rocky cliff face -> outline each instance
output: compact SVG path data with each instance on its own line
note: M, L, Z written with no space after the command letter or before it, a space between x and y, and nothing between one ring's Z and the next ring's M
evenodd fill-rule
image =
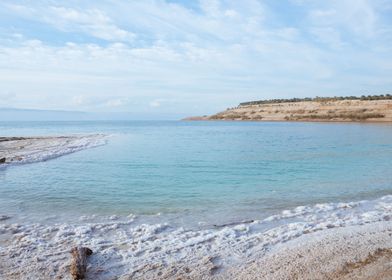
M392 122L392 100L338 100L336 101L312 101L288 102L265 104L245 105L241 105L235 108L231 108L219 113L209 116L188 118L188 120L230 120L263 121L360 121L370 121Z

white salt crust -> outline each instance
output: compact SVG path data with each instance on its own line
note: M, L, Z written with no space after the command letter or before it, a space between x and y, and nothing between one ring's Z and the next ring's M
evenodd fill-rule
M175 279L180 276L186 279L225 279L224 275L231 274L230 278L236 279L233 273L233 267L239 268L261 259L282 244L309 236L315 236L315 232L326 233L337 229L365 227L372 229L371 224L388 224L392 217L392 196L388 195L375 200L344 203L327 203L310 206L301 206L261 220L219 228L197 229L190 230L165 223L157 224L143 224L143 218L132 215L125 217L107 217L96 223L96 217L81 217L76 223L38 224L14 223L14 219L7 219L0 221L0 279L53 279L57 278L68 279L69 251L74 245L83 245L91 248L94 252L89 261L88 279L112 279L117 276L121 279Z
M96 147L105 144L107 140L107 136L100 134L95 134L91 135L60 136L56 137L27 137L22 140L16 140L0 142L0 158L6 157L6 164L0 164L0 168L4 168L10 165L30 163L48 160L68 154L90 148Z

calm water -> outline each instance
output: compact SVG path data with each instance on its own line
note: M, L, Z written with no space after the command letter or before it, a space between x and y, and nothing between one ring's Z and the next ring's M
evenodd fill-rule
M365 124L287 123L225 122L152 122L133 121L129 122L0 122L0 135L60 135L76 133L104 133L112 135L107 145L79 152L44 162L11 167L0 171L0 214L29 218L55 215L63 218L94 214L103 215L126 215L130 213L145 215L160 213L177 218L179 224L184 220L219 222L240 219L258 219L295 206L323 202L352 201L375 198L392 193L392 125Z

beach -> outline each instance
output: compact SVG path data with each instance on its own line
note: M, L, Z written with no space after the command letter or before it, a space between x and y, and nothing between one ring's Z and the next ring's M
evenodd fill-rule
M169 225L145 225L133 226L134 218L130 218L126 221L109 221L97 223L81 222L78 226L67 224L48 226L36 224L32 225L10 224L1 220L0 275L3 279L72 279L69 272L71 260L70 249L77 245L90 247L94 254L88 259L87 279L321 279L389 279L392 275L391 259L392 255L392 223L388 221L372 222L366 224L333 228L331 226L308 233L303 232L290 235L276 243L268 233L251 235L247 237L238 232L247 231L246 225L225 228L216 232L186 232L180 229L167 233ZM262 242L269 237L271 242Z
M269 0L165 0L131 1L0 0L0 280L352 280L392 280L392 0L345 0L339 1Z
M52 159L64 155L85 149L102 145L105 143L104 135L76 135L72 136L68 136L26 137L0 137L0 158L2 161L3 166L10 164L14 164L29 163Z
M392 218L392 197L390 193L389 156L389 126L367 125L280 124L208 122L201 124L193 123L129 123L113 128L117 124L96 124L80 133L81 124L59 125L36 124L35 130L45 136L28 136L28 123L22 136L0 138L1 157L6 157L0 172L0 279L70 279L71 249L77 246L89 247L94 253L87 259L86 279L387 279L391 278ZM257 138L261 146L254 142L247 147L235 144ZM215 162L229 155L232 160ZM285 140L285 134L291 127L289 140ZM9 133L13 131L3 124L3 130ZM340 133L351 136L342 139ZM351 145L361 138L361 144Z
M392 275L392 227L390 222L382 222L369 225L357 226L327 230L307 235L305 235L284 244L279 245L264 256L250 262L240 268L235 268L227 275L228 279L340 279L391 279Z

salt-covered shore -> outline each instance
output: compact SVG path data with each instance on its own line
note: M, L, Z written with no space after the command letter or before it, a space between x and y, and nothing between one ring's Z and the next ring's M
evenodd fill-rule
M82 217L74 223L59 222L54 224L20 222L16 219L8 218L4 215L0 225L0 279L69 279L70 250L73 246L82 245L91 248L95 253L89 258L88 279L388 279L391 275L392 221L392 196L385 196L375 200L344 203L328 203L297 207L290 210L286 210L262 220L219 227L196 228L190 229L176 227L164 222L164 217L157 216L157 220L163 223L145 223L145 218L132 215L125 217L98 217L92 216Z
M286 243L277 245L271 252L236 267L230 268L223 278L228 279L288 279L339 280L362 279L371 280L392 279L392 222L380 222L372 224L331 229L302 236Z
M0 168L10 164L31 163L50 159L81 150L105 144L105 136L101 134L94 134L92 135L54 136L40 137L0 137Z
M163 215L152 217L130 215L121 217L80 216L66 221L52 217L47 221L44 216L40 221L25 220L7 213L0 213L0 279L71 279L69 268L71 258L70 249L75 246L87 246L95 252L89 258L88 279L392 279L392 195L373 200L309 205L286 210L260 220L251 220L219 226L200 224L200 227L185 228L173 224ZM105 143L103 135L82 136L11 138L0 138L0 158L6 158L0 166L45 160Z

